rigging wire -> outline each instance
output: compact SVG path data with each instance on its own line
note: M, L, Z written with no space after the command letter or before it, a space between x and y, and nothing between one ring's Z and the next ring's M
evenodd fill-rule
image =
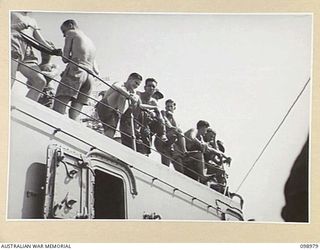
M261 157L264 153L266 149L271 142L274 137L279 130L280 128L283 124L291 111L303 93L310 81L310 76L309 78L306 82L301 90L291 105L286 113L277 127L267 142L249 170L237 188L235 193L238 193L239 190L254 168Z

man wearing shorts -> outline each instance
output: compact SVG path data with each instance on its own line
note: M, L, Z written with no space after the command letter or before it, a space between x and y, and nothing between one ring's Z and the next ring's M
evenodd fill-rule
M104 133L107 137L113 138L121 115L124 113L126 106L126 102L128 98L131 102L137 104L138 100L139 100L137 95L135 95L135 90L140 84L142 80L142 76L137 73L131 73L128 78L127 81L122 84L118 82L114 83L103 95L102 99L96 106L97 113L100 119L103 123Z
M155 139L155 146L158 151L162 153L161 158L161 163L167 166L170 166L171 160L172 157L175 161L173 163L174 167L178 166L178 169L180 169L177 163L181 163L182 165L180 158L185 154L186 150L186 144L185 139L182 131L178 126L176 121L174 117L174 112L176 108L176 103L172 99L168 99L165 103L165 110L162 110L161 113L165 123L166 127L166 135L169 141L165 142L161 141L158 136Z
M48 65L50 58L44 63L44 58L43 53L41 54L42 58L42 62L40 66L37 57L36 57L32 46L29 45L23 38L21 34L22 33L34 39L41 44L49 48L53 48L52 44L46 41L41 34L39 30L38 25L35 19L29 16L29 12L12 12L11 17L11 56L13 60L11 62L11 88L15 80L16 75L16 71L20 71L27 79L27 84L30 88L26 96L33 100L38 101L47 82L44 76L36 71L51 71ZM24 63L19 65L20 61ZM28 66L24 66L23 64L27 65Z
M153 135L160 137L162 141L167 141L167 140L163 118L158 108L157 100L152 96L156 92L157 82L154 78L147 78L145 81L144 92L137 92L141 100L141 104L135 116L138 119L140 128L136 129L139 131L137 137L140 137L142 143L137 143L137 151L148 156L151 152L152 139Z
M186 139L186 147L187 151L192 151L187 155L183 159L183 163L184 167L181 172L193 179L200 181L201 183L205 183L204 172L205 165L204 164L204 158L203 154L208 148L208 144L204 142L203 138L207 131L210 125L207 121L201 120L197 122L197 128L192 128L185 132L184 135Z
M63 51L63 62L68 63L62 75L61 82L64 84L59 84L56 93L56 99L54 103L53 110L65 115L66 106L71 100L71 105L69 109L69 117L74 120L78 120L81 111L84 105L88 105L89 98L94 80L92 73L98 74L95 62L96 50L93 43L78 27L77 23L73 20L66 20L61 26L61 30L65 38L65 43Z

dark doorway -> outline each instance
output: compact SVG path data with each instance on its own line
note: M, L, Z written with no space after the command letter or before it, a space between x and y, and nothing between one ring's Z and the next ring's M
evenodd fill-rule
M95 172L94 201L95 199L94 205L95 215L95 219L125 219L125 211L124 188L124 184L122 179L114 176L110 174L97 170Z

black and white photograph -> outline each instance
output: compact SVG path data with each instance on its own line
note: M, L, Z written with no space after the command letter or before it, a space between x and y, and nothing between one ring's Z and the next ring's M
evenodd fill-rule
M11 10L9 23L10 57L10 127L8 155L8 173L6 215L7 220L67 220L144 221L148 220L171 221L238 223L310 223L310 151L312 88L313 13L208 13L120 12L80 12L28 10Z

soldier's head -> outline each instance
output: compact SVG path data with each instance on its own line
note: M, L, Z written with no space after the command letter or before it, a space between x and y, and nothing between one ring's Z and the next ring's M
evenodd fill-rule
M140 74L133 72L135 73L131 73L128 78L126 83L127 87L128 88L132 90L136 89L137 88L138 88L141 83L142 80L142 76Z
M210 125L207 121L201 120L199 120L197 124L197 126L198 134L204 136L206 134L207 130L210 126Z
M60 26L61 32L62 32L64 37L66 36L66 32L70 30L73 30L78 28L78 26L75 20L71 19L67 19L69 20L64 21L61 26L61 28Z
M167 101L166 99L165 106L166 111L172 112L173 113L176 108L176 104L172 99L168 99Z
M145 84L144 89L147 94L151 96L155 93L156 89L158 83L157 82L154 78L148 78L145 80Z
M204 136L204 140L207 142L209 142L215 140L216 134L216 133L212 128L208 128L207 131Z

